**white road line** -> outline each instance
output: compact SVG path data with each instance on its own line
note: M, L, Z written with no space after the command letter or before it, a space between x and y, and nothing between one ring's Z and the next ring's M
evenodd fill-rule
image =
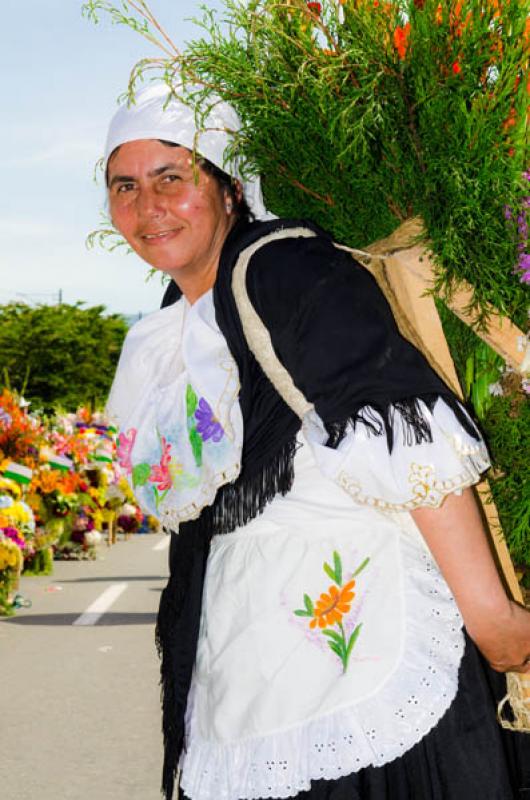
M128 583L120 583L108 587L72 624L79 626L94 625L113 604L118 598L128 587Z
M170 541L171 536L166 534L163 539L162 539L151 549L154 551L161 551L165 550L169 547Z

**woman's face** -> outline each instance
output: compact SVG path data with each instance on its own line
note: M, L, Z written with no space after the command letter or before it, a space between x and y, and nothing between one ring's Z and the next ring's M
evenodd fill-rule
M216 270L222 246L233 221L230 202L214 179L199 167L193 165L192 154L186 148L169 146L151 139L124 143L111 157L108 164L109 205L113 223L134 250L150 265L168 273L180 283L179 278L188 283Z

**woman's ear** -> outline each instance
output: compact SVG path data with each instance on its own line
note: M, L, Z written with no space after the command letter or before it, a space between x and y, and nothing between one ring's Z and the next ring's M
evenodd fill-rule
M225 208L227 215L231 214L233 210L233 201L231 196L228 190L224 190L224 202Z
M238 179L234 179L233 182L233 187L236 199L238 203L241 202L243 195L243 190L242 183Z

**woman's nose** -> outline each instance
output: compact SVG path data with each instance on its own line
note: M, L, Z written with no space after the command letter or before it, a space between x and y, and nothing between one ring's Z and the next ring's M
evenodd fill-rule
M163 198L153 189L149 187L143 187L138 194L137 199L137 210L140 215L149 218L158 218L164 215L165 209Z

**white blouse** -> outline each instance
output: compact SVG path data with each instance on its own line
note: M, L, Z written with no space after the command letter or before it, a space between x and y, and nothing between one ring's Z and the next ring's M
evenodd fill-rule
M213 539L207 567L197 659L187 711L186 747L181 759L181 785L190 800L235 800L294 796L319 778L333 779L371 765L382 765L405 753L437 723L455 696L464 641L459 611L408 511L420 505L438 506L446 495L476 482L489 464L485 446L464 432L450 408L440 398L431 412L423 407L432 432L433 443L405 444L397 411L394 419L395 445L390 455L385 436L374 436L361 424L350 430L336 450L325 447L325 429L314 411L303 422L292 490L284 497L276 496L262 514L240 529ZM212 502L218 487L239 474L243 431L237 396L237 369L216 323L211 291L191 307L184 300L137 323L127 338L109 405L122 429L121 461L133 482L135 474L146 480L134 489L149 511L157 510L166 524L198 515L202 506ZM201 464L197 459L197 436L201 438ZM168 445L167 470L163 472L164 447Z

